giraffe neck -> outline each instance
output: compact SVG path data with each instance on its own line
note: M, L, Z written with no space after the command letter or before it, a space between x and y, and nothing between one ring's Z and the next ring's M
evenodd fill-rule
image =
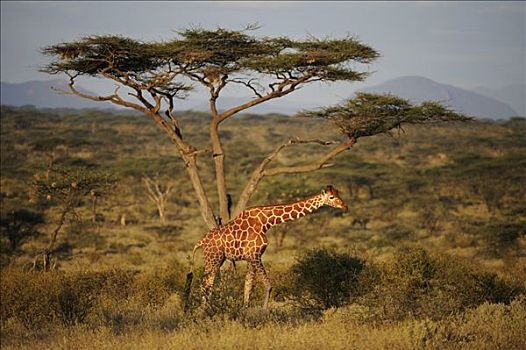
M262 213L266 219L263 223L265 230L267 230L271 227L285 222L292 221L312 213L324 205L322 195L320 194L292 203L261 207Z

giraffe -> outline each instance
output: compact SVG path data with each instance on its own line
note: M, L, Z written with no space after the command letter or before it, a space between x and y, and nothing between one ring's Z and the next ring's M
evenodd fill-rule
M340 197L338 192L333 186L329 185L320 193L296 202L284 204L260 206L248 208L226 224L210 230L194 247L192 257L192 267L197 248L203 248L205 275L202 290L204 304L208 305L210 292L220 268L226 259L233 261L247 260L248 269L245 279L243 304L247 308L255 278L260 277L265 289L263 308L267 309L272 287L261 259L268 245L268 240L265 234L272 226L291 221L312 213L324 205L339 208L346 212L348 207ZM187 289L191 287L192 271L187 275Z

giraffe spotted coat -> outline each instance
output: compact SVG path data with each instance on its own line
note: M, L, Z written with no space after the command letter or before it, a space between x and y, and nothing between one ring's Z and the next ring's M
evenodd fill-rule
M210 230L195 246L193 253L199 248L203 247L205 277L203 288L204 298L207 303L209 293L219 269L226 259L234 261L246 260L249 268L245 279L244 304L248 305L253 282L256 276L260 277L265 287L265 297L263 307L267 308L271 285L261 259L268 245L268 239L265 234L272 226L297 219L313 212L322 206L326 205L347 210L347 206L339 196L338 191L331 186L327 186L321 193L293 203L253 207L245 210L232 220L224 225Z

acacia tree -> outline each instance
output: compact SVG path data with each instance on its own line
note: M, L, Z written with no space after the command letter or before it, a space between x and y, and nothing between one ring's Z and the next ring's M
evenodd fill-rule
M85 37L77 41L61 43L43 48L43 53L52 57L51 62L40 70L51 74L66 73L69 77L69 91L61 91L97 101L106 101L142 112L154 121L168 136L175 146L184 164L199 203L202 216L210 228L229 220L231 211L225 176L225 154L219 132L221 123L239 113L259 104L288 95L301 87L315 82L362 81L368 74L358 67L373 62L379 55L374 49L353 38L293 40L287 37L273 37L259 38L249 34L253 28L238 30L193 28L181 31L173 40L158 42L145 42L114 35ZM434 103L415 107L404 100L393 97L360 94L347 105L304 114L336 121L344 136L339 142L292 138L280 145L255 168L232 211L233 217L244 209L263 177L292 173L309 172L326 167L328 161L354 145L359 137L386 132L406 122L424 123L429 121L459 119L464 118ZM177 99L185 97L192 89L192 84L202 85L209 94L210 121L208 130L211 146L210 150L198 149L186 138L175 108ZM308 143L316 143L332 148L321 157L308 164L296 166L269 167L271 163L284 148ZM197 156L212 156L214 166L219 209L215 216L198 169ZM115 82L117 86L113 93L99 96L86 94L75 87L77 77L101 77ZM216 104L224 89L232 85L238 85L247 89L255 96L243 103L220 112ZM120 91L123 86L128 90L127 95Z
M37 268L39 258L42 258L42 266L43 270L48 270L51 266L51 259L56 247L57 238L67 220L68 216L76 216L75 209L81 205L83 199L90 196L95 192L101 193L106 193L108 188L116 181L106 174L81 168L73 169L63 169L55 169L47 179L41 179L37 174L31 187L30 197L32 202L36 202L44 200L49 202L58 209L58 216L55 222L54 228L49 234L49 240L47 245L35 258L33 264L33 269Z

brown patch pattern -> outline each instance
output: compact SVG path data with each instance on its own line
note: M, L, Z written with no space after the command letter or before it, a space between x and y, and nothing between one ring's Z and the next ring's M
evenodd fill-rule
M271 286L261 259L267 247L268 240L265 234L272 226L297 219L311 213L325 204L333 206L337 203L345 205L339 196L337 191L332 186L328 186L322 193L291 204L273 205L248 208L231 221L222 226L212 229L198 243L196 247L203 246L205 277L203 288L205 301L208 300L210 289L221 266L227 258L233 261L246 260L249 267L245 280L244 305L248 304L253 282L256 276L260 277L265 287L266 295L263 307L267 307ZM328 197L335 198L330 202Z

